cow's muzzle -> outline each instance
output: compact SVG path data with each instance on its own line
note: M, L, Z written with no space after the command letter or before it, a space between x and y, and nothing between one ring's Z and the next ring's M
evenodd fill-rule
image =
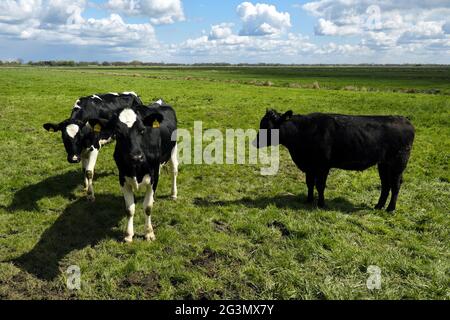
M143 153L139 153L131 155L131 160L135 163L140 163L144 162L144 160L145 158Z
M68 156L68 162L72 164L77 164L81 162L81 157L78 155L70 155L72 156Z

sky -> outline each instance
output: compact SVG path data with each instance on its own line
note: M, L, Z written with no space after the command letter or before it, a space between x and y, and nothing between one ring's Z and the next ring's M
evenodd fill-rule
M275 1L195 0L0 0L0 60L25 60L125 61L138 60L147 62L198 63L226 62L233 63L356 64L363 63L431 63L450 64L450 0L378 0L279 0Z

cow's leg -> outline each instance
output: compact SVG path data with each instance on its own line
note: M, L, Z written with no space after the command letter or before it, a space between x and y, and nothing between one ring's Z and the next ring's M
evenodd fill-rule
M391 187L392 195L390 203L387 209L388 212L392 212L396 210L396 206L402 182L402 174L397 174L392 176L391 183Z
M325 198L324 194L326 187L327 180L329 172L329 170L322 170L324 171L319 171L316 175L316 185L319 195L318 206L321 208L325 208Z
M99 152L99 150L98 149L94 149L88 153L87 166L86 164L85 173L85 179L87 182L87 197L89 201L95 201L95 197L93 185L93 181L95 168Z
M83 152L82 155L82 170L84 182L84 191L87 192L88 190L89 183L86 174L86 170L88 163L88 154L87 152Z
M389 166L384 164L379 164L378 167L379 174L381 181L381 195L377 205L376 204L375 210L379 210L383 209L386 204L391 189L390 172Z
M126 211L128 218L126 236L124 240L125 242L129 243L133 242L134 232L134 223L135 209L134 196L132 188L127 184L125 184L125 186L121 188L124 196Z
M314 201L314 195L315 179L315 175L311 172L307 172L306 175L306 183L308 188L308 192L307 203L313 203Z
M411 146L409 146L400 152L399 153L395 161L391 167L391 187L392 195L390 203L387 209L388 213L389 212L395 211L398 198L402 183L403 183L403 172L406 170L410 155L411 150Z
M148 185L146 195L144 201L144 208L146 216L145 223L145 239L148 241L155 241L156 239L152 225L151 216L154 204L154 197L155 189L152 185Z
M170 164L172 172L172 200L176 200L178 196L177 185L177 180L179 163L178 158L178 147L176 143L171 155Z

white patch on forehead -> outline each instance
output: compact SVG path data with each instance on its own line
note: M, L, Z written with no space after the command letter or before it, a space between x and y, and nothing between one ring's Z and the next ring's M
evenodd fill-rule
M78 134L79 130L80 129L78 125L74 124L73 124L66 126L66 131L70 138L71 136L72 140Z
M159 100L154 103L159 105L162 106L163 102L162 98L161 100L160 98Z
M95 95L93 95L92 98L101 100L102 101L103 101L99 96Z
M123 92L124 95L132 95L136 97L138 97L138 95L134 92Z
M136 114L133 110L129 109L124 109L120 114L119 119L122 123L126 124L129 128L132 128L137 119L137 115Z
M79 107L80 100L77 100L75 104L74 105L73 109L81 109L80 105Z

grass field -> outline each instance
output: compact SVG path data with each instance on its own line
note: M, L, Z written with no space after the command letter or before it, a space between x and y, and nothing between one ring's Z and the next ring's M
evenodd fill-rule
M328 299L450 299L450 167L450 68L219 68L65 69L7 68L0 69L0 265L0 299ZM303 174L297 170L286 151L282 149L280 173L272 177L261 177L258 166L228 166L185 165L180 168L178 202L170 200L170 176L163 173L153 217L157 241L152 243L142 241L144 217L140 197L135 225L139 236L132 245L121 244L127 218L112 156L114 146L105 147L99 158L95 183L97 201L93 204L87 202L81 189L81 167L68 165L59 135L51 135L42 129L42 123L61 121L69 116L71 108L78 97L95 93L137 91L147 103L162 97L176 108L181 128L192 130L194 121L204 121L203 128L256 128L267 107L285 111L291 109L298 113L323 112L355 114L396 114L409 117L417 128L416 142L399 201L398 209L394 214L372 210L378 199L380 184L376 168L360 173L333 170L329 180L327 192L328 210L322 210L305 204L306 187ZM66 269L72 265L81 266L82 288L78 292L66 289ZM367 267L374 264L382 269L382 290L367 290Z

